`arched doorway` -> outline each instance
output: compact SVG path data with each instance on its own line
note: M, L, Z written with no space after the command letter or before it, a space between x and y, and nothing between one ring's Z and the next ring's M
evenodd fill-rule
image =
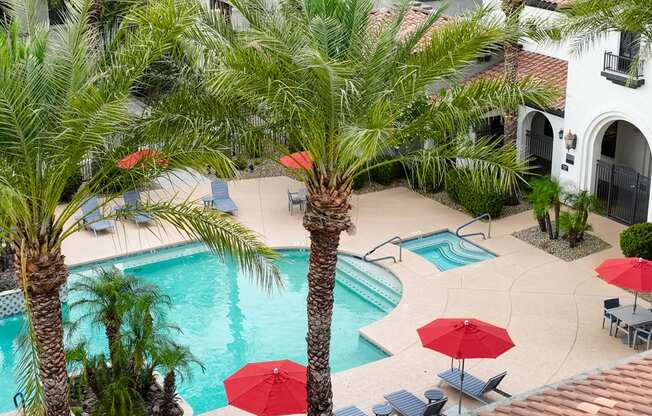
M636 126L626 120L616 120L609 123L599 130L594 146L594 155L596 159L594 188L596 196L601 200L606 215L619 221L628 224L643 222L647 221L650 195L650 178L652 174L652 155L647 139Z
M553 128L549 120L543 113L536 111L531 118L530 127L526 132L525 139L525 145L526 155L531 159L534 173L541 175L550 175L551 171L553 154L554 134Z

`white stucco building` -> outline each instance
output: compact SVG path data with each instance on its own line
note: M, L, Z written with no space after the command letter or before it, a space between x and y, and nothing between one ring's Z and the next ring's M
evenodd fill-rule
M624 33L612 33L578 55L568 45L542 44L526 41L521 52L519 74L532 76L556 86L561 96L548 110L522 106L519 112L518 145L522 153L534 157L541 173L553 175L565 188L588 190L601 198L606 214L621 222L630 223L652 221L652 206L650 188L652 168L652 67L644 62L633 71L637 51L635 35ZM559 15L555 10L562 0L528 0L523 17L533 16L554 19ZM499 61L484 72L503 72L503 63ZM577 137L574 147L565 140ZM497 6L499 0L484 0Z

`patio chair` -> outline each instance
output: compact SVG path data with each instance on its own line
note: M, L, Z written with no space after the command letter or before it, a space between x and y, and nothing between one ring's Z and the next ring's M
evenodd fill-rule
M300 211L303 211L305 209L305 205L307 201L307 192L304 188L296 192L291 192L288 188L288 208L291 215L293 211L294 206L299 206Z
M633 340L633 345L636 349L640 340L642 343L646 343L646 349L649 350L652 343L652 327L643 327L635 329Z
M448 399L445 397L435 402L428 404L424 402L413 394L405 390L400 390L395 392L384 395L384 397L396 412L404 416L439 416Z
M211 182L211 195L203 198L204 204L225 213L237 214L238 209L234 202L230 197L227 183L221 180L216 180Z
M123 208L134 209L138 207L142 204L140 197L139 191L131 191L123 193L123 197L124 203ZM153 221L153 217L143 212L136 212L129 216L137 225L148 224Z
M96 236L98 231L107 231L115 229L112 221L106 220L100 209L97 196L93 195L84 201L81 207L82 212L82 216L78 217L86 229L93 231L94 235Z
M333 412L334 416L367 416L367 414L365 413L357 407L355 406L349 406L337 410Z
M439 374L438 377L445 383L467 395L483 403L487 404L489 402L483 397L486 393L493 391L507 398L512 396L497 388L499 385L506 376L508 372L503 372L487 380L486 382L466 372L464 374L464 379L463 392L461 389L460 384L462 372L456 368L452 368Z
M631 347L634 334L634 328L631 327L624 322L617 320L615 324L615 326L614 337L618 338L618 334L620 330L621 331L624 332L627 336L627 345Z
M606 328L605 327L605 323L606 319L609 319L610 323L609 331L609 335L613 334L612 333L613 325L619 320L609 313L609 310L620 306L619 298L611 298L603 300L603 314L602 329Z

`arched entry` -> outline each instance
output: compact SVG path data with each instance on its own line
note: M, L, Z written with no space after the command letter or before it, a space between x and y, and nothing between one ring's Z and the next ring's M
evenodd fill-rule
M601 201L606 214L619 221L629 224L647 221L648 215L648 210L650 195L650 178L652 174L652 154L646 138L637 127L625 120L616 120L608 123L599 130L593 150L596 161L594 187L595 194Z
M531 158L534 172L540 175L550 175L551 171L553 154L554 134L552 125L546 116L542 112L535 111L531 117L528 130L526 130L525 141L525 147L526 155ZM526 120L526 126L528 125Z

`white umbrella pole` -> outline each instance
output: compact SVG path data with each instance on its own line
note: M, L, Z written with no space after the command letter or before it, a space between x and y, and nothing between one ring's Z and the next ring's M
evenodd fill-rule
M462 403L463 390L464 374L465 361L463 358L462 363L462 367L460 386L460 393L458 409L458 415L461 415Z

